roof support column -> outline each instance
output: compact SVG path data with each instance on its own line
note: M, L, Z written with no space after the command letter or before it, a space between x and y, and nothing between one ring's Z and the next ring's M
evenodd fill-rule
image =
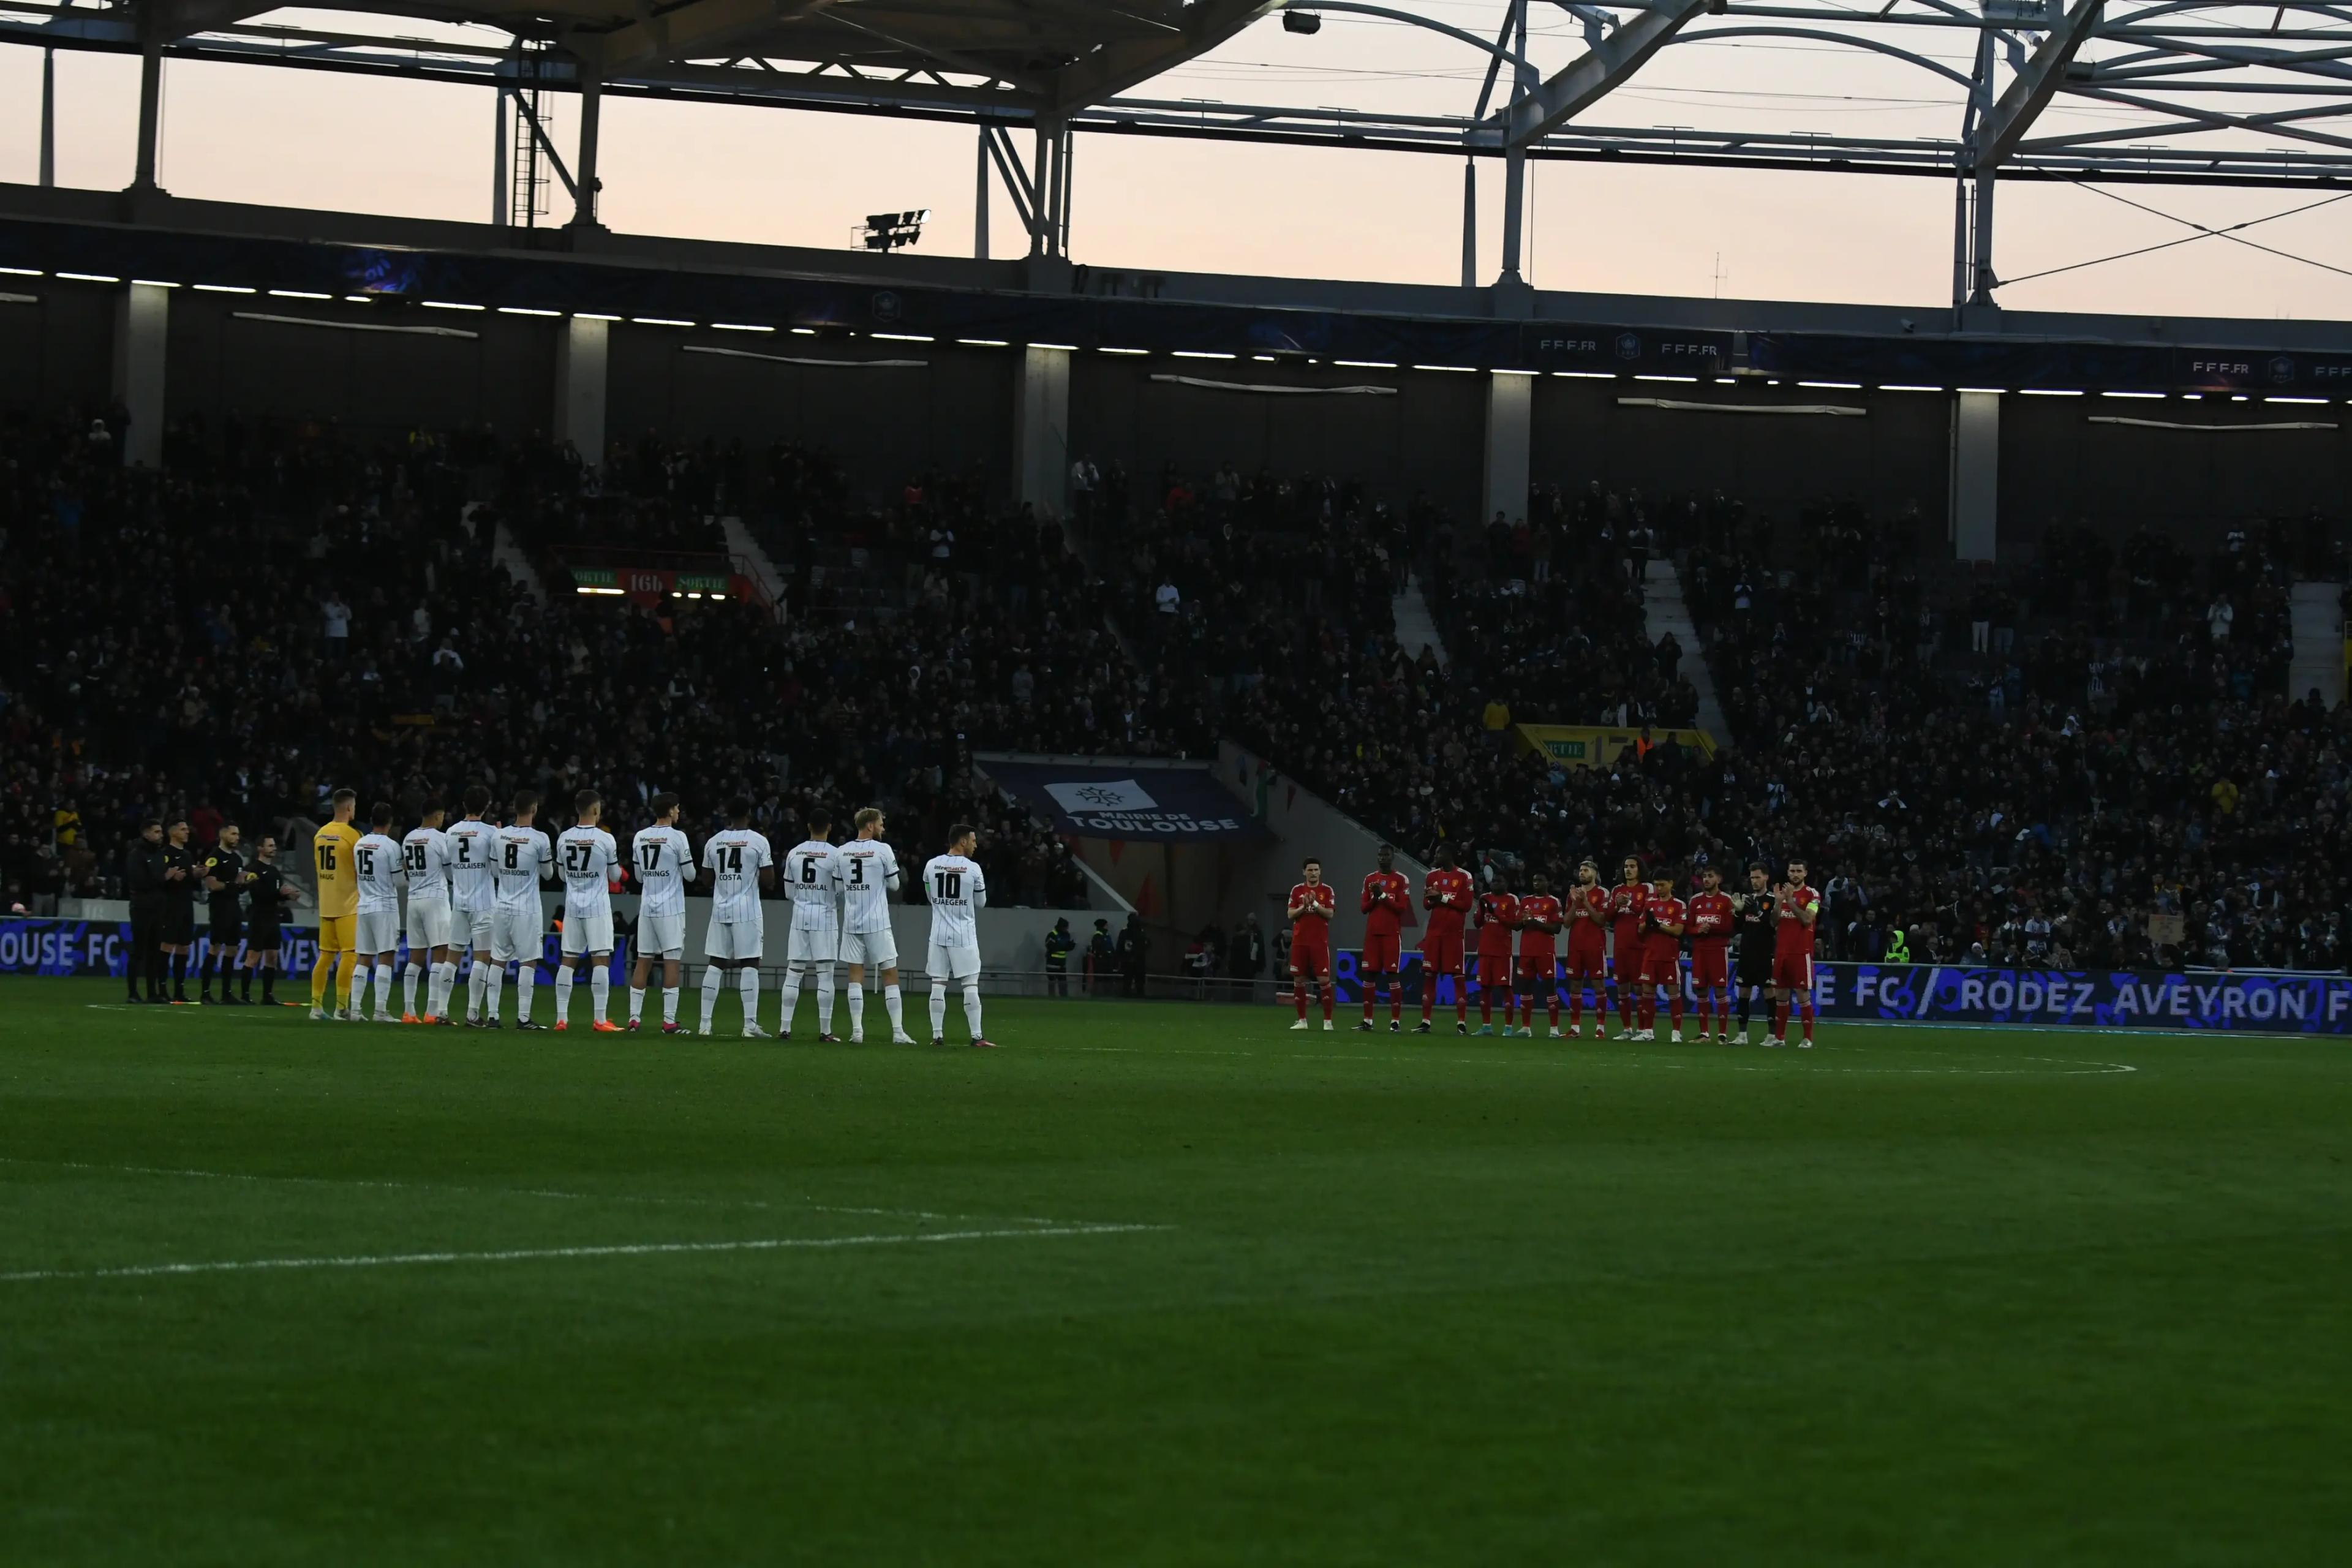
M1507 147L1505 158L1505 180L1500 282L1515 284L1522 281L1520 260L1526 174L1524 147L1516 142Z
M157 193L158 144L160 140L163 58L161 37L151 35L142 40L138 118L134 178L131 189L135 194Z
M602 83L597 71L583 63L580 75L581 119L575 182L575 214L571 226L577 230L594 230L604 227L599 219L597 204L602 184L597 173L601 112Z
M1992 258L1993 220L1996 170L1990 166L1981 166L1974 181L1974 237L1970 303L1988 307L1995 303L1991 292L1996 284Z
M493 188L491 208L491 225L497 228L504 228L509 221L508 206L509 188L509 161L510 143L509 90L504 85L495 88L493 167Z
M53 47L43 49L37 176L37 184L44 188L55 186L55 52Z
M973 241L973 255L976 259L989 259L990 239L991 151L988 129L983 125L978 132Z
M1512 522L1526 516L1530 476L1532 395L1536 378L1532 374L1498 371L1489 373L1485 442L1485 463L1482 493L1482 525L1498 515Z
M1963 391L1957 394L1952 413L1948 497L1948 528L1956 560L1990 562L1996 558L1997 540L2000 394L1989 391Z
M125 467L155 468L161 467L165 415L166 363L170 289L161 284L133 282L117 300L111 388L114 398L128 413L128 424L121 446L121 459Z
M1035 195L1031 213L1029 256L1039 258L1050 254L1049 240L1054 231L1056 184L1055 166L1058 137L1051 122L1042 118L1035 121L1031 172Z
M1065 349L1024 347L1016 373L1014 423L1014 499L1028 505L1041 517L1060 518L1067 509L1070 353Z
M1462 233L1461 285L1464 289L1477 288L1476 261L1475 159L1465 158Z
M573 315L562 321L557 347L552 430L557 442L568 442L589 469L600 468L604 458L610 322Z

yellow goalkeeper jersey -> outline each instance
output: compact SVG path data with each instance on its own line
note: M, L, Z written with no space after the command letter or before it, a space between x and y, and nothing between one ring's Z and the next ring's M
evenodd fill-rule
M328 823L318 829L312 849L319 911L321 919L341 919L354 913L358 887L352 851L363 835L352 823Z

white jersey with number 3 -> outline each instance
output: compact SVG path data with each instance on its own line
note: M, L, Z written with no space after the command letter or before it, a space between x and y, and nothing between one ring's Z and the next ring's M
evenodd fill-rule
M840 861L844 907L842 930L853 935L890 931L889 895L899 879L899 868L890 846L878 839L857 839L840 847L836 852Z
M933 858L924 868L924 890L931 908L930 946L944 948L978 948L976 912L986 904L986 884L980 866L971 859L958 854L945 854Z
M837 929L836 902L844 881L839 848L824 840L811 839L795 846L784 858L783 867L788 893L793 909L793 930L808 932L835 932Z

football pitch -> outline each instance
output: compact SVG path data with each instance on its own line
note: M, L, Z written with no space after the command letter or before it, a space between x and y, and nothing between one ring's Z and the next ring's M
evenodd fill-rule
M991 1001L992 1051L310 1024L298 1010L125 1008L114 982L0 980L0 1561L10 1564L1198 1563L2339 1563L2352 1519L2352 1044L2319 1038L1823 1026L1816 1051L1308 1032L1272 1007Z

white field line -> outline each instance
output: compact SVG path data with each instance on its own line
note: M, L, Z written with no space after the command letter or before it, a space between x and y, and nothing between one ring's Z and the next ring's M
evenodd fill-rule
M1339 1061L1391 1065L1440 1061L1454 1065L1529 1067L1557 1068L1588 1065L1637 1067L1665 1070L1721 1070L1855 1075L2031 1076L2101 1076L2137 1073L2139 1069L2132 1065L2060 1058L2023 1058L2014 1059L2051 1063L2055 1068L1898 1068L1823 1066L1819 1056L1810 1058L1813 1065L1800 1068L1793 1064L1809 1060L1792 1049L1785 1066L1723 1060L1668 1061L1654 1057L1604 1055L1583 1052L1559 1057L1475 1058L1435 1053L1390 1057L1364 1054L1133 1047L1079 1047L1077 1050L1089 1053L1262 1058L1271 1060Z
M131 1279L236 1272L340 1269L673 1255L711 1254L895 1246L950 1242L1140 1233L1171 1228L1159 1226L1103 1224L827 1237L794 1237L727 1241L596 1245L554 1247L164 1263L86 1269L41 1269L0 1273L0 1283L70 1279Z
M155 1177L265 1184L279 1184L531 1197L554 1200L651 1205L815 1212L929 1220L980 1220L1047 1227L1068 1223L1050 1218L1012 1215L992 1215L822 1204L812 1201L775 1205L762 1200L659 1196L531 1188L407 1182L392 1180L254 1173L0 1156L0 1163Z

